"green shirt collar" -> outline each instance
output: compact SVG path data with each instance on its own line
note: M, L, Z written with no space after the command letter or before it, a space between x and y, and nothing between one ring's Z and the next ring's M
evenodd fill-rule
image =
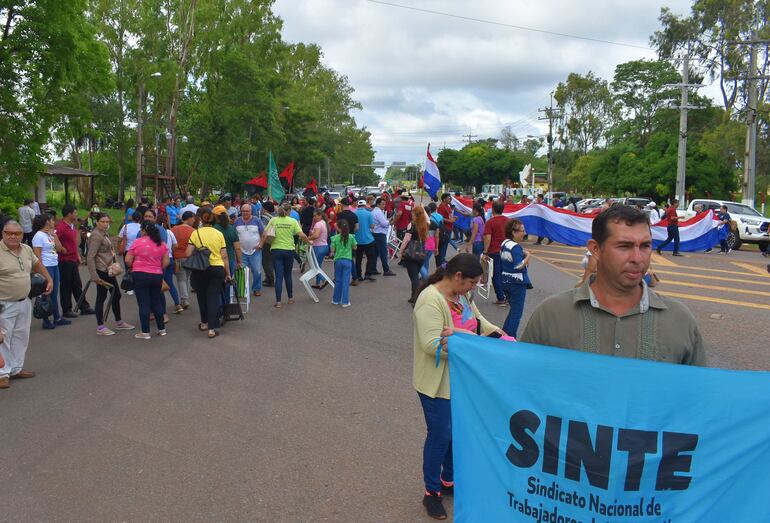
M656 293L650 291L645 281L642 280L641 285L643 289L642 296L639 305L638 311L632 311L625 315L637 313L645 313L651 308L662 310L667 308L663 301ZM590 286L596 275L592 275L579 287L573 292L573 303L576 304L581 301L589 301L594 308L606 311L597 300Z

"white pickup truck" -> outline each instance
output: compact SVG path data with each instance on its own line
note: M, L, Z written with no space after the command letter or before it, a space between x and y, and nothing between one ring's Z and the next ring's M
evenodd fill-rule
M732 226L727 241L731 249L739 249L742 243L763 243L770 242L768 231L770 224L770 219L763 216L753 208L740 203L722 200L696 199L691 201L687 209L683 211L678 211L678 215L684 219L688 219L700 212L711 210L718 213L721 205L726 205L732 221Z

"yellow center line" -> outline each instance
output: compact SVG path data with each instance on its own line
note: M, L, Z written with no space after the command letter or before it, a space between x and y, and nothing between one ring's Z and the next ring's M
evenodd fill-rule
M733 264L744 269L751 271L762 276L766 278L770 278L770 273L768 273L766 269L759 268L747 263L735 262L730 262Z
M688 294L665 291L655 290L658 294L678 298L717 303L740 306L752 308L763 309L770 310L770 304L764 304L731 300L723 298L708 297Z
M680 267L680 265L665 257L656 253L653 253L651 258L653 263L657 265L669 266L674 267Z
M695 278L709 280L725 281L733 283L742 283L749 284L753 286L759 285L770 286L770 281L760 281L731 278L698 274L691 274L668 270L658 269L654 269L657 273L670 275L689 278ZM545 257L535 255L538 259L552 262L573 264L578 266L581 262L580 261L568 260L559 258ZM734 274L750 276L754 276L753 274L737 273L732 273Z
M677 298L708 302L713 303L719 303L754 308L770 310L770 305L719 298L658 290L657 286L654 290L659 294ZM563 268L537 257L541 261L566 274L580 276L583 271L572 269ZM664 285L676 284L681 285L687 285L686 283L680 282L674 282L667 280L660 283ZM710 287L702 286L716 290L723 289L729 291L736 292L736 289L721 287ZM758 291L753 291L765 295L767 294Z
M770 279L770 275L761 269L750 265L751 264L742 264L738 262L731 262L736 265L751 271L750 273L732 270L705 268L683 265L679 265L674 263L670 264L664 263L663 266L668 266L675 267L682 270L693 271L698 271L720 273L742 276L750 276L754 277L756 274L760 274ZM556 252L552 253L546 253L558 256L568 256L572 260L577 259L577 257L568 255L567 253L561 253ZM659 261L659 257L655 254L652 255L652 262L655 266ZM540 252L533 252L533 254L540 254Z

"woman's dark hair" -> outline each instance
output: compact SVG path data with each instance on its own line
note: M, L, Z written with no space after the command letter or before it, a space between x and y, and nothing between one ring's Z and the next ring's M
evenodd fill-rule
M383 199L382 197L377 197L375 201L375 205L378 206L382 203Z
M480 261L472 253L459 253L449 260L444 268L439 267L422 285L418 291L417 295L428 286L437 283L446 277L450 277L458 272L461 273L463 278L475 278L481 276L483 271Z
M427 206L428 211L432 214L432 213L436 212L437 208L436 204L434 202L430 202Z
M145 212L149 209L147 208L149 207L140 205L136 208L136 213L137 211L140 215L140 222L144 220L144 216Z
M483 207L483 206L476 202L473 206L473 210L477 212L484 222L486 221L485 218L485 211Z
M143 213L138 210L135 210L131 217L132 221L136 223L140 223L143 219Z
M228 213L224 212L221 213L215 216L215 219L218 224L224 229L226 229L231 226L230 221L230 219Z
M148 220L142 221L141 229L142 233L146 235L157 245L161 245L161 237L160 232L156 226L156 224Z
M341 243L346 246L348 245L350 231L349 230L349 222L345 219L339 219L337 222L337 226L339 230L341 237Z
M299 203L299 198L296 196L295 196L291 198L290 203L291 206L298 205Z
M215 217L212 211L209 207L200 207L197 211L197 215L201 222L201 224L208 226L213 225L214 221L215 221Z
M649 220L647 214L637 208L624 205L613 205L594 218L592 225L592 238L601 246L611 234L608 228L608 223L623 223L628 226L639 224L646 224L649 228Z
M35 234L39 231L45 227L48 221L53 219L53 217L47 214L42 214L34 217L33 222L33 228L32 233Z
M110 216L106 213L100 212L95 212L97 213L92 213L92 215L94 223L95 223L106 217Z
M513 235L514 231L518 229L523 225L521 221L515 218L507 219L504 229L505 238L509 239L513 239Z
M262 205L263 205L263 207L268 213L273 214L275 211L275 205L270 201L264 201Z
M133 208L135 203L133 199L131 198L129 198L125 204L125 210L128 210L129 208Z

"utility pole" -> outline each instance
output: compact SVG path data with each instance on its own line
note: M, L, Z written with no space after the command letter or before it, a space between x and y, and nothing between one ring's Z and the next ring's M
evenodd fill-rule
M687 135L687 125L689 84L689 51L684 54L682 65L681 102L680 107L680 127L679 132L678 155L676 190L676 196L682 206L686 205L686 191L685 187L686 165Z
M702 84L690 84L689 81L689 50L684 53L682 61L682 82L677 84L670 84L662 86L665 88L681 88L680 119L676 187L675 193L677 198L682 206L686 205L686 165L687 143L687 118L689 109L698 109L699 107L689 105L689 89L702 87Z
M548 107L538 109L538 112L545 113L544 117L538 117L538 120L548 120L549 128L547 137L548 151L547 156L548 162L547 167L548 191L551 195L549 201L550 202L553 196L553 167L554 163L553 156L553 122L555 118L561 117L561 113L557 111L555 113L553 106L553 90L550 94L550 106ZM532 188L534 192L534 173L533 175Z
M469 145L470 144L472 143L474 137L475 138L479 136L477 135L473 135L472 133L472 129L469 128L469 134L467 135L463 135L463 140L464 142L467 141Z
M744 174L742 186L742 203L753 208L755 204L756 159L758 104L758 80L763 79L759 74L757 66L757 44L767 44L769 40L759 40L758 33L755 29L751 36L751 40L747 42L750 46L750 64L747 77L748 102L746 114L747 122L747 132L744 162Z

